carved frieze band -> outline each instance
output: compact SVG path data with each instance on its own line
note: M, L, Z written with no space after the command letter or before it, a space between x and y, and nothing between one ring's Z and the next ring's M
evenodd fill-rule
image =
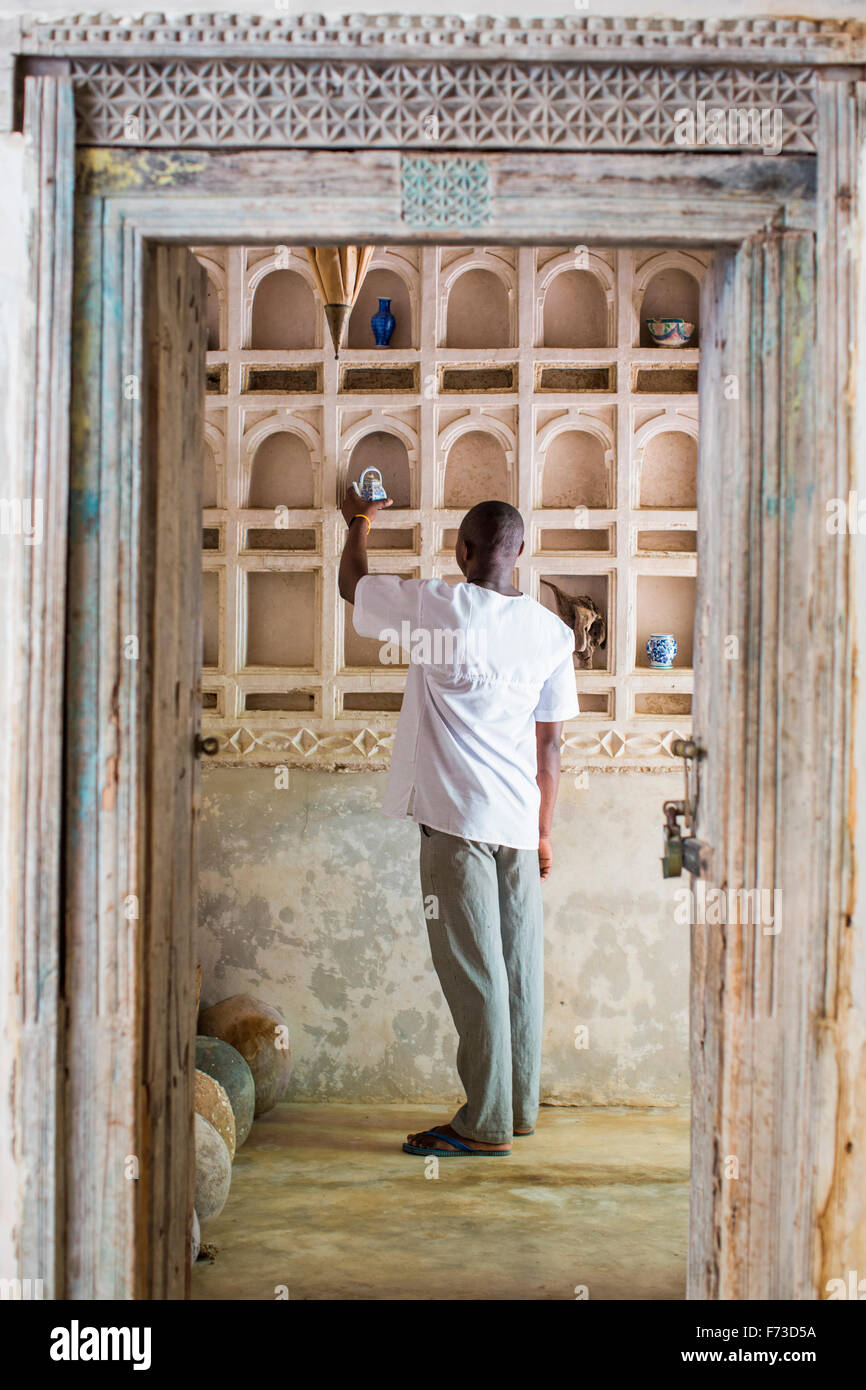
M278 764L281 760L319 766L339 762L364 768L377 760L389 760L396 730L373 730L366 726L337 732L318 731L303 727L266 731L246 727L226 728L205 719L205 732L218 738L220 747L215 761ZM591 760L604 763L621 761L666 764L675 762L672 746L674 741L683 737L683 732L674 730L631 733L610 728L603 730L570 730L563 738L562 753L564 765L569 766Z
M734 60L836 63L863 61L866 44L866 25L863 21L767 17L633 18L593 14L547 17L381 14L318 15L311 13L288 14L295 0L275 0L264 15L212 13L118 15L107 13L22 20L21 51L25 53L63 55L125 51L130 56L190 53L206 57L241 50L245 56L346 57L352 54L389 57L575 58L676 61L680 58L702 62Z
M714 152L772 142L772 153L815 151L815 72L807 68L584 63L308 61L227 59L146 60L74 59L71 66L76 98L79 143L104 146L170 146L366 148L481 149L605 150Z

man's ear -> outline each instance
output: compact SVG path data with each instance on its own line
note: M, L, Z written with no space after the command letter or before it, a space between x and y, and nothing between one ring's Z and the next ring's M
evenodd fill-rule
M526 540L522 541L519 549L515 558L519 558L519 556L523 553L525 546L525 541Z

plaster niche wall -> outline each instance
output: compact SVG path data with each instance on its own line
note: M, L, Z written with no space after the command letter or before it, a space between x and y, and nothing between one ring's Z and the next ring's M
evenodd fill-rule
M388 496L393 499L393 508L409 508L411 504L411 480L408 451L405 443L399 436L381 429L373 429L368 433L364 434L352 450L349 462L347 483L358 482L363 472L370 467L375 467L380 471Z
M542 506L553 508L607 508L611 506L612 492L611 470L607 460L603 441L584 430L568 429L554 435L546 451L542 479Z
M289 350L310 348L316 345L319 313L312 289L300 273L290 269L274 269L263 279L258 281L253 301L250 340L250 348Z
M408 669L376 640L357 637L335 581L344 528L335 503L368 466L379 468L395 505L378 516L369 540L371 570L462 582L453 553L460 520L470 505L494 495L519 505L527 531L514 583L557 612L556 593L589 597L607 622L607 641L575 675L580 713L564 730L562 799L554 831L560 868L546 888L548 949L545 1087L551 1101L668 1104L687 1100L687 947L675 931L673 893L657 871L662 800L681 794L681 774L670 756L671 738L690 731L696 518L697 349L642 348L640 325L648 294L657 314L682 315L708 258L642 249L395 246L377 247L339 359L335 361L300 247L201 247L215 293L206 403L203 730L219 737L221 754L204 768L200 945L206 1003L242 989L272 998L294 1022L295 1096L451 1099L453 1043L448 1015L429 964L416 878L417 831L382 819L377 810ZM658 630L675 631L681 654L670 672L650 669L642 645ZM381 297L390 298L397 325L389 348L375 348L369 320ZM574 1021L591 1023L590 1054L574 1049Z
M545 347L588 348L608 346L608 310L603 287L589 270L571 269L558 273L546 290L543 308L543 342Z
M470 429L458 435L448 452L445 467L444 506L468 509L486 499L493 498L512 502L512 490L505 450L501 441L488 431Z
M268 434L257 447L251 465L247 503L249 508L274 509L280 506L291 508L312 508L315 504L315 481L309 447L300 436L285 430L277 430Z
M697 503L697 439L692 435L680 430L666 430L653 434L644 448L639 478L639 503L642 508L684 509L695 510Z
M395 319L395 327L388 346L390 350L417 347L413 309L409 286L401 274L392 269L374 267L368 272L350 318L346 343L350 349L365 349L373 345L374 337L370 322L372 316L378 312L380 298L389 298L391 311Z

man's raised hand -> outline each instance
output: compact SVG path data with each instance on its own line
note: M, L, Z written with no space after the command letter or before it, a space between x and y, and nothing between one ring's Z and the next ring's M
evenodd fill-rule
M388 498L383 500L371 501L364 498L355 493L353 489L349 488L342 504L341 510L347 524L351 524L352 518L357 515L363 515L369 518L371 524L378 511L382 509L393 505L393 498Z

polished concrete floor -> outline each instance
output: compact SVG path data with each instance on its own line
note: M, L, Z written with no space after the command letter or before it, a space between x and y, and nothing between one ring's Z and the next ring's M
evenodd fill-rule
M281 1296L296 1300L574 1300L668 1300L684 1298L688 1199L688 1111L544 1107L534 1136L516 1140L509 1158L441 1160L437 1177L425 1177L425 1159L404 1154L399 1147L407 1132L450 1118L448 1109L414 1105L283 1104L257 1122L235 1161L230 1195L222 1215L204 1228L203 1239L217 1248L212 1264L200 1258L193 1270L192 1297L198 1300L270 1300Z

